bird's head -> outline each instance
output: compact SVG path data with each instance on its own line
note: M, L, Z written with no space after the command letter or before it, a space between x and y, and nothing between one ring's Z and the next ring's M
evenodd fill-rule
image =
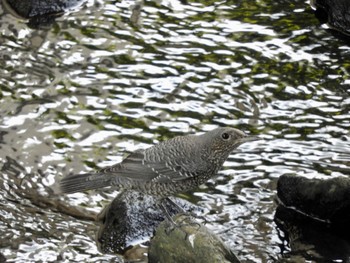
M218 128L201 135L203 139L204 145L204 155L208 158L212 160L216 160L218 162L222 164L228 157L231 152L240 145L248 141L258 140L257 138L252 136L248 136L240 130L233 128L225 127L227 128Z

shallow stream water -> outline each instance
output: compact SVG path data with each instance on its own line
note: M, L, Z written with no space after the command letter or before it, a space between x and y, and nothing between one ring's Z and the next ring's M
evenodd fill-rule
M231 154L219 176L192 192L180 196L209 209L207 226L221 236L243 262L275 262L285 259L307 260L306 256L291 250L273 221L275 209L276 181L281 174L291 174L313 177L348 176L350 167L350 110L349 45L335 37L319 23L307 1L288 0L218 1L190 1L186 4L175 0L146 1L135 8L135 1L89 0L77 10L58 18L50 28L36 30L29 28L24 21L4 12L0 6L0 137L0 252L11 262L37 262L118 260L113 256L99 253L94 238L96 227L91 218L118 193L112 190L61 196L59 201L52 198L59 180L67 174L93 170L117 163L128 153L178 135L201 132L220 126L233 126L263 139L244 144ZM87 217L73 218L70 213L80 214L80 208Z

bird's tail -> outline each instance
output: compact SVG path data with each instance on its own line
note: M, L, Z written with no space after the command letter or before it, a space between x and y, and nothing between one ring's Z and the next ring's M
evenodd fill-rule
M107 174L101 173L96 173L94 174L82 174L67 176L61 180L60 185L61 191L64 193L70 193L81 192L83 191L97 189L109 186L111 186L111 182L113 177Z

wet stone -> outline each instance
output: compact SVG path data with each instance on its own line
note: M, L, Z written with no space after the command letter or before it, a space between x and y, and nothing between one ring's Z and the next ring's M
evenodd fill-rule
M304 259L326 262L333 260L342 260L347 263L350 256L349 222L350 218L350 179L344 177L334 178L324 180L320 179L308 179L303 177L287 175L283 175L278 179L277 192L279 205L276 210L274 221L284 234L284 238L291 249L291 254L296 253L302 255Z
M125 254L130 256L130 249L137 247L137 251L140 251L138 245L147 244L159 224L166 219L165 211L161 209L161 203L165 206L170 216L183 212L181 209L194 213L199 213L201 209L190 203L181 199L172 197L171 199L175 204L152 196L133 191L124 191L115 198L99 215L98 220L100 224L100 228L97 234L97 241L99 249L102 253Z
M28 0L24 1L12 0L3 0L3 4L6 10L16 17L19 17L29 19L28 25L34 28L51 24L57 16L61 15L65 12L80 5L87 0Z
M312 6L316 9L316 16L320 21L322 23L326 23L333 29L337 30L342 33L350 36L350 1L346 0L312 0L311 2Z
M6 258L1 252L0 255L0 263L6 262Z
M10 0L5 0L6 4L10 6L13 10L17 12L17 14L25 18L28 18L41 15L56 13L62 12L74 7L85 1L86 0L28 0L24 1Z
M326 224L322 221L318 221L287 208L282 205L279 205L276 210L275 217L275 222L278 227L283 233L283 244L281 248L282 253L287 255L283 257L287 260L282 262L305 262L305 260L312 260L312 262L347 262L350 257L350 246L349 231L344 230L332 225ZM302 255L300 261L296 261L294 255L298 255ZM293 255L293 261L288 261L288 254L292 255ZM282 251L291 251L288 253Z
M198 223L194 218L186 215L176 215L173 219L176 224L176 227L169 225L168 221L162 222L156 231L155 235L150 242L149 257L149 262L151 263L168 262L166 263L186 262L217 263L230 262L240 262L235 255L223 242L220 238L203 225Z
M350 214L350 179L343 177L333 178L325 180L319 179L309 179L302 177L288 175L284 175L279 178L277 188L277 195L281 205L292 209L317 220L332 224L335 226L349 228Z

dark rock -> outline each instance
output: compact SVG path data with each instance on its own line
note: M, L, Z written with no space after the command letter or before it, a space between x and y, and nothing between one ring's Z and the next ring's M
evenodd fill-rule
M191 217L184 215L176 215L173 219L177 225L176 227L170 225L168 221L162 222L158 228L157 228L155 236L151 240L149 252L149 263L156 263L165 262L170 263L185 262L189 263L193 262L210 263L239 262L239 261L233 252L224 244L220 238L205 227L197 222Z
M350 35L350 0L311 0L311 4L316 10L315 14L321 23L326 23L333 29L337 30L346 35Z
M4 136L9 133L6 131L1 131L0 129L0 144L3 144L4 142Z
M29 19L28 25L35 28L46 26L51 24L55 19L57 17L61 15L65 12L82 4L85 0L27 0L23 1L13 0L3 0L2 3L5 9L14 16L22 18Z
M324 180L318 179L308 179L303 177L284 175L279 178L277 186L277 195L281 204L294 210L318 220L343 228L348 228L350 220L350 179L341 177Z
M282 205L279 205L276 211L275 218L275 222L279 229L282 230L284 234L283 241L281 248L284 259L290 259L284 262L305 262L306 259L314 262L336 262L336 260L343 262L349 262L350 254L350 242L349 233L336 229L331 225L320 221L316 221L312 218L299 213L287 208ZM288 244L289 248L284 246Z
M111 253L124 254L133 247L140 244L146 244L153 235L154 231L159 224L166 219L164 212L160 207L161 203L165 206L170 216L172 216L182 211L181 208L187 211L199 212L199 208L184 200L176 198L171 198L174 203L148 195L133 191L124 191L115 198L101 213L98 218L101 226L97 235L98 248L104 253Z
M279 178L277 186L278 205L275 216L275 221L277 225L284 233L284 238L291 249L281 249L288 251L284 257L291 257L289 262L295 262L293 256L295 254L304 256L302 261L309 260L313 260L316 262L332 262L335 260L344 260L340 262L349 262L350 254L350 230L349 226L350 214L350 178L333 178L325 180L317 179L310 179L296 176L284 175Z
M6 258L1 252L0 254L0 263L2 263L6 262Z

